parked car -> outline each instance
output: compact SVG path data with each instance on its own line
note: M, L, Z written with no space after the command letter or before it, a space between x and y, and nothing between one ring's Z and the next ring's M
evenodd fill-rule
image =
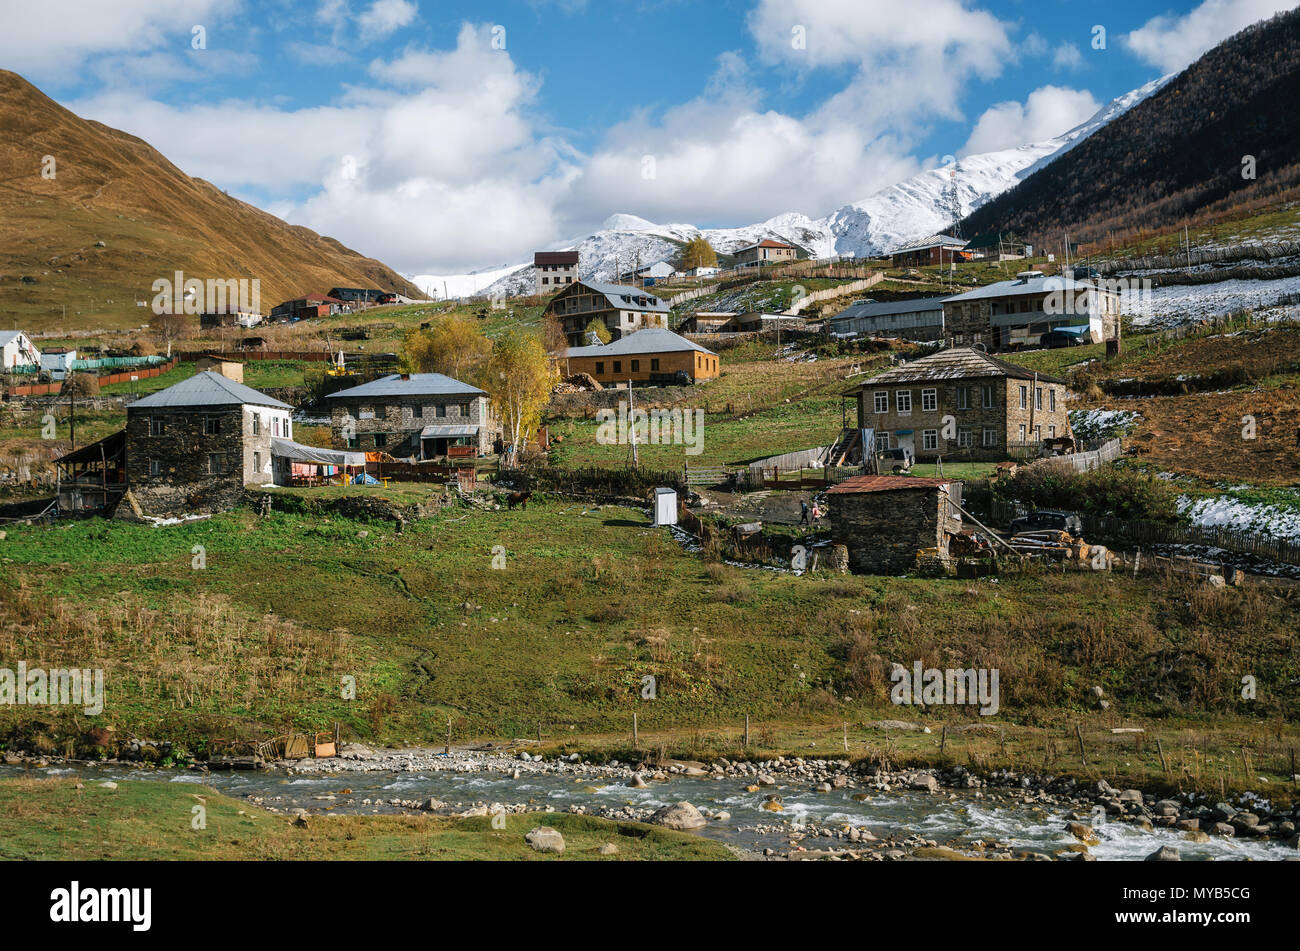
M1078 334L1060 330L1052 330L1041 335L1040 345L1045 348L1061 348L1082 345L1090 341Z
M914 463L914 458L911 450L904 448L883 449L877 453L878 467L880 472L905 473L911 469Z
M1010 524L1010 531L1013 535L1027 532L1057 530L1066 532L1075 537L1082 535L1082 523L1077 514L1058 510L1037 510L1025 516L1014 519Z

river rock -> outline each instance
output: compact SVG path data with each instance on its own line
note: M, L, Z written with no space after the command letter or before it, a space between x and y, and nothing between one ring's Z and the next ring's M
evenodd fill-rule
M1177 849L1167 845L1161 847L1146 857L1144 861L1152 861L1156 862L1167 861L1181 861L1180 854Z
M1141 791L1136 789L1129 789L1123 791L1118 794L1118 799L1122 802L1130 802L1140 804L1143 802L1143 795Z
M551 827L542 826L530 830L524 837L535 852L551 854L561 854L565 848L565 842L561 832Z
M1217 822L1208 830L1215 835L1219 835L1227 837L1231 837L1235 835L1235 829L1229 824L1222 822Z
M627 784L630 788L643 789L648 787L648 783L644 780L640 774L635 774Z
M1155 804L1153 808L1156 815L1167 817L1175 817L1179 815L1180 807L1176 801L1170 800L1161 800Z
M707 822L700 812L693 804L684 801L665 806L659 809L648 818L649 823L680 831L689 831L705 826Z
M1098 841L1095 833L1092 827L1084 823L1076 821L1070 821L1066 823L1066 830L1076 838L1085 843L1095 842Z

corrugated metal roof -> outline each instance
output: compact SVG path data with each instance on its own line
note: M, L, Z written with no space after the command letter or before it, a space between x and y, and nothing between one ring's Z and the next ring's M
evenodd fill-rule
M1002 297L1046 294L1070 290L1079 291L1087 290L1100 291L1096 286L1088 282L1075 281L1071 278L1056 276L1031 277L1023 281L1019 279L994 283L968 292L947 298L945 303L953 303Z
M657 353L678 352L692 350L711 355L711 351L671 331L660 328L646 328L624 336L618 340L604 345L583 346L569 348L566 354L569 358L584 357L635 355Z
M0 330L0 345L5 345L25 335L21 330L10 330L8 331Z
M938 246L958 248L964 248L968 244L965 240L946 235L934 235L915 243L895 250L889 253L894 255L916 251Z
M587 281L571 284L569 288L584 287L596 293L604 295L613 308L623 310L635 310L667 313L671 309L667 303L641 289L624 285L599 283ZM637 299L644 299L646 304L638 304Z
M848 392L854 392L883 383L927 382L933 381L1000 376L1031 380L1035 378L1034 372L1004 361L972 348L948 348L888 370L860 384ZM1040 382L1065 384L1061 378L1040 374L1036 377Z
M205 371L128 405L128 410L179 407L228 406L249 404L292 410L292 406L212 371Z
M905 489L916 489L927 490L949 486L952 480L923 477L884 475L865 475L850 478L828 490L827 494L858 494Z
M476 435L481 428L477 425L432 425L424 427L420 434L421 438L444 438Z
M828 319L828 323L857 318L865 318L924 312L937 312L942 320L942 304L945 298L933 297L889 302L863 301L854 303L844 311Z
M486 395L484 391L439 373L408 374L404 380L401 374L392 374L361 385L329 394L325 399L392 397L396 398L422 396L460 395L479 396Z

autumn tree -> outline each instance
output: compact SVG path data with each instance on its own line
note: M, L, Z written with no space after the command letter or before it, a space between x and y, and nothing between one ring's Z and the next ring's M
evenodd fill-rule
M523 328L514 328L494 341L484 374L483 383L504 426L504 438L513 451L513 458L517 460L540 425L541 413L547 402L556 378L555 372L539 337Z
M440 373L464 382L473 382L479 376L491 349L491 344L474 322L464 316L450 316L437 321L427 330L417 330L408 334L403 344L402 365L405 372L426 373Z
M183 313L163 313L155 316L149 323L149 327L157 340L160 347L166 347L166 354L170 357L173 343L191 333L196 325L192 319Z
M586 327L583 333L583 345L587 345L588 341L589 335L594 333L602 344L608 344L612 338L611 334L603 319L599 317L593 317Z
M698 236L686 244L680 255L680 267L683 271L699 267L717 267L717 253L703 236Z

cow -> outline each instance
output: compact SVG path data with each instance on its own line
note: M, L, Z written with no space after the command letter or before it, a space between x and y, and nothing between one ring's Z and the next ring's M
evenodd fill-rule
M531 496L531 491L511 491L506 498L508 509L512 511L517 503L522 509L526 510L528 500Z

